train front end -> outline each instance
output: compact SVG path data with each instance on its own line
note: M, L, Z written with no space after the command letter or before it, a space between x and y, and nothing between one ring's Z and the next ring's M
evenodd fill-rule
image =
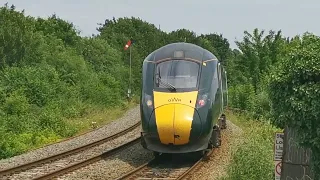
M208 147L208 143L211 133L212 122L210 113L208 113L211 106L208 102L209 97L209 93L205 91L199 91L199 86L202 73L202 68L203 64L200 57L186 58L186 54L191 52L193 56L200 56L202 52L200 48L198 50L191 47L189 51L180 47L186 47L178 44L177 46L171 45L171 48L167 47L154 52L147 57L143 65L143 88L140 101L141 118L143 131L141 132L142 140L141 144L146 149L160 153L186 153L204 150Z

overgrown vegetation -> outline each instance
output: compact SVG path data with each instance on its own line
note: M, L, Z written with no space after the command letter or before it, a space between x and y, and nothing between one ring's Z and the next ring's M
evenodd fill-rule
M257 121L247 114L245 113L240 113L228 112L227 115L228 119L230 120L242 129L243 133L241 140L240 138L241 143L237 144L238 147L232 147L232 159L227 169L227 176L222 178L224 180L253 180L258 179L265 180L274 179L274 172L273 151L272 147L274 142L274 133L279 131L279 129L266 122Z
M304 147L311 148L313 155L313 166L316 175L315 179L320 179L320 155L319 132L320 88L320 54L318 50L320 46L320 38L310 33L306 33L301 36L296 36L290 39L282 37L279 32L273 38L273 32L270 32L266 37L262 38L262 32L259 33L255 30L252 35L247 33L242 42L238 43L239 47L243 53L239 64L245 65L242 69L244 77L241 84L233 83L230 88L231 102L231 106L246 110L257 119L264 120L271 122L279 128L283 128L287 125L298 130L300 134L300 144Z
M307 33L300 37L296 37L289 45L289 51L287 55L282 57L282 63L275 67L275 69L270 77L270 96L272 103L274 119L273 120L278 126L282 127L286 125L290 126L296 129L300 135L300 141L303 146L311 148L312 152L314 166L316 174L315 179L320 179L320 110L320 41L320 37Z
M143 59L154 50L168 43L183 41L192 43L202 46L215 54L227 68L229 93L229 107L244 109L259 122L253 124L272 122L282 128L286 124L300 129L302 143L314 151L314 160L320 168L319 121L319 109L320 55L317 49L320 45L319 37L311 34L306 34L301 37L288 38L283 36L280 31L270 31L266 33L255 28L252 33L244 31L244 38L237 43L239 50L230 48L229 41L220 34L197 35L193 32L185 29L181 29L167 33L157 29L154 25L133 17L129 18L108 19L97 28L99 34L92 37L81 37L72 24L53 15L47 19L28 17L14 8L6 5L0 9L0 131L0 158L10 157L59 138L71 136L82 130L83 126L73 126L82 121L81 117L90 116L91 112L99 110L104 111L115 107L126 108L126 93L128 86L129 68L129 52L122 50L125 44L130 38L136 41L132 47L133 73L133 91L136 99L140 95L141 73L141 67ZM260 145L268 149L266 153L273 150L269 139L262 136L270 133L274 129L257 129L260 133L247 133L253 139L267 143ZM241 154L248 150L244 149L235 155L235 160L241 160ZM252 174L252 177L263 177L262 174Z
M123 109L129 105L125 102L126 82L128 71L123 58L123 53L110 45L106 40L99 38L83 38L79 36L73 25L59 18L54 15L47 19L28 17L21 12L16 12L14 6L5 6L0 9L0 115L0 159L16 155L30 149L62 138L71 136L88 126L71 120L83 117L79 120L88 123L85 118L100 110L102 114L106 109L113 108Z

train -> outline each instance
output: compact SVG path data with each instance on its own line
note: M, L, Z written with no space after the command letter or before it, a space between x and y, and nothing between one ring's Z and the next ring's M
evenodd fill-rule
M162 46L151 53L144 59L142 66L142 83L140 100L141 132L141 144L143 148L152 151L154 155L180 153L200 152L204 154L212 149L221 146L221 130L227 128L225 110L227 108L228 102L227 73L221 62L213 53L195 44L183 42L177 42Z

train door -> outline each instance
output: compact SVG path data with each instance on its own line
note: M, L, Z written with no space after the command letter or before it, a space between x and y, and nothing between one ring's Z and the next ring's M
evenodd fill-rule
M220 115L223 111L223 93L222 84L221 69L221 65L219 62L217 68L218 76L219 90L218 89L219 93L219 102L220 100L219 104L220 108L220 113L219 113Z
M228 93L227 78L227 73L228 72L224 71L225 77L224 82L225 80L225 107L229 106L228 105Z
M215 121L220 117L221 113L221 93L221 89L220 80L221 78L219 70L219 63L217 60L214 65L214 72L212 80L212 88L211 92L213 95L212 97L214 101L213 102L213 108L212 106L213 112L212 110L213 114L212 116L214 122Z

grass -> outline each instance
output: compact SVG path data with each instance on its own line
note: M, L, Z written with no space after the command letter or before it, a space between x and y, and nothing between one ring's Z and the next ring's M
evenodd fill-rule
M138 101L134 100L131 102L129 102L122 108L119 107L111 109L100 109L94 108L90 110L88 110L86 115L82 117L75 118L69 119L65 119L66 122L70 125L71 125L77 129L77 133L74 136L66 138L59 138L58 136L54 136L52 135L50 139L46 139L46 141L43 141L37 145L33 147L30 147L28 151L36 149L53 144L59 142L66 140L75 136L77 136L91 131L94 129L98 128L107 124L122 117L125 113L128 110L136 106ZM95 123L93 126L93 122Z
M251 118L248 115L244 114L235 113L229 110L226 114L228 119L243 130L243 143L240 144L239 147L235 147L232 153L232 159L228 167L227 172L227 176L222 178L222 180L269 180L274 179L273 151L274 133L280 131L280 130L276 128L267 122L258 121Z
M104 109L92 109L88 114L83 117L70 119L67 120L68 123L73 125L79 130L77 134L81 134L89 131L95 128L97 128L107 124L123 116L126 111L133 107L137 105L135 102L132 102L127 104L125 108ZM93 127L93 122L95 122L95 124Z

